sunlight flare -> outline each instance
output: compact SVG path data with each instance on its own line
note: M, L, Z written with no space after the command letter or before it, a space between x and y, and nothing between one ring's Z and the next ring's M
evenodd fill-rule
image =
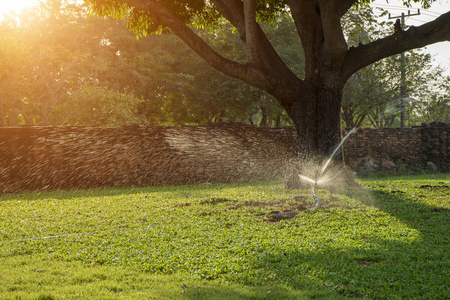
M13 1L2 1L0 4L0 16L2 16L7 13L13 12L18 13L22 11L23 9L31 7L38 4L40 2L37 0L17 0Z

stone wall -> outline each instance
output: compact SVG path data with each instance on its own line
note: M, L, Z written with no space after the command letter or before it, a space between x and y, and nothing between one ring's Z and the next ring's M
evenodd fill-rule
M295 133L292 128L280 129L261 128L253 126L222 125L216 126L155 127L149 126L130 126L111 128L98 128L67 126L40 127L30 126L11 128L0 128L0 192L14 192L26 190L86 188L106 186L135 186L202 183L209 182L232 182L281 178L288 173L295 156ZM450 123L435 123L420 127L400 129L359 129L344 145L344 157L348 165L359 170L369 160L373 161L372 169L379 170L414 170L425 169L428 162L433 162L439 171L449 172L450 137L449 132Z
M353 137L349 138L344 147L344 155L346 164L358 170L375 171L379 170L384 171L388 170L397 171L418 171L427 169L427 163L433 163L439 172L450 172L450 123L438 122L433 123L411 128L365 128L359 129Z
M135 186L202 183L209 182L232 182L273 178L280 177L289 155L294 153L294 147L292 131L268 129L251 126L201 126L167 127L130 126L111 128L70 127L32 127L0 128L0 192L13 192L25 190L50 189L88 188L104 186Z

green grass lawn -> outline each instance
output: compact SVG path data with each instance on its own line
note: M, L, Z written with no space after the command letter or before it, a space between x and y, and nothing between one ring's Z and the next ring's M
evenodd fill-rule
M448 299L450 271L449 235L450 223L450 187L450 174L365 179L360 181L362 188L350 188L340 192L317 191L325 205L313 213L305 210L291 218L275 221L266 215L271 211L296 210L299 206L298 194L309 200L310 190L285 190L281 182L136 188L118 188L78 191L60 191L0 196L0 299L259 299L294 299L354 297L392 299Z

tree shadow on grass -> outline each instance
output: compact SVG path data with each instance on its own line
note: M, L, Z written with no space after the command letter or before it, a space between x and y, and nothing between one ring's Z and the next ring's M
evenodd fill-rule
M345 296L376 298L447 298L449 288L448 279L450 275L450 265L448 249L449 244L450 210L442 207L436 207L412 201L405 192L394 193L374 192L374 199L379 210L389 215L392 224L370 220L375 225L372 231L360 232L355 231L351 241L347 244L340 242L340 232L324 232L329 238L313 250L286 251L281 255L267 256L264 261L254 263L253 268L260 269L266 268L266 272L276 274L284 274L281 280L293 288L297 288L310 278L327 289L333 289ZM331 217L334 211L322 211ZM367 218L378 218L368 214ZM346 225L344 220L342 226Z
M222 285L211 282L211 284L207 284L201 287L193 288L189 288L185 290L181 298L194 299L219 299L240 299L244 300L255 299L337 299L344 298L334 291L329 291L322 289L319 287L304 289L293 289L282 285L262 286L253 286L233 284Z

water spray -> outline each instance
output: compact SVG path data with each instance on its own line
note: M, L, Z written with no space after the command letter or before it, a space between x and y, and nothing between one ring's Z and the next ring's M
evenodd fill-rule
M320 176L322 176L328 165L331 161L334 156L341 147L345 141L350 135L354 134L357 130L357 128L355 127L345 136L334 150L324 165L318 173L316 177L316 178L320 178Z
M348 137L357 131L357 128L355 127L345 136L334 150L326 162L323 166L317 173L314 180L306 176L299 174L298 175L300 179L308 182L312 184L312 196L313 206L310 210L310 212L312 212L316 210L320 205L320 198L316 195L315 191L324 173L332 159L338 151Z

